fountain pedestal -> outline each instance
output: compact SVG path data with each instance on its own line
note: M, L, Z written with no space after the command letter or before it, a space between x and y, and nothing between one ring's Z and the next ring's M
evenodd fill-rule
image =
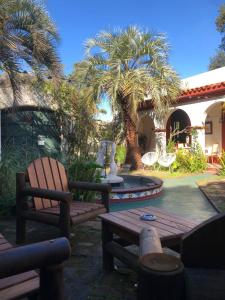
M112 187L117 187L121 186L121 182L122 184L124 180L122 177L114 175L110 175L110 174L104 178L101 178L101 182L103 183L107 183L111 184Z
M110 162L110 170L108 174L109 175L106 175L106 171L103 170L102 173L103 177L101 180L102 183L108 183L112 185L114 187L120 186L120 184L125 180L121 177L116 175L118 174L117 173L118 169L114 159L116 151L116 146L114 142L104 140L106 141L101 141L100 146L97 157L97 161L96 162L103 167L105 167L105 162L108 152L111 145ZM105 175L104 173L105 171Z

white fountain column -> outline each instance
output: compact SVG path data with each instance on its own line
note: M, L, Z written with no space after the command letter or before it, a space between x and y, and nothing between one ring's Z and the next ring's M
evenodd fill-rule
M110 170L109 175L113 175L116 176L118 171L117 164L115 162L116 147L115 143L112 142L112 146L110 158Z
M100 142L100 147L98 153L96 163L100 164L103 167L105 167L105 163L106 159L107 151L109 149L109 145L111 145L110 160L110 169L109 174L105 177L105 170L102 170L102 177L104 177L106 178L102 178L102 182L106 182L108 183L115 184L120 183L124 181L122 177L118 176L117 175L117 166L115 162L116 146L112 141L105 141L107 140Z
M105 141L101 141L99 149L97 154L97 158L96 163L102 167L103 167L102 171L101 172L101 176L104 176L105 174L104 166L105 162L105 143L102 143Z

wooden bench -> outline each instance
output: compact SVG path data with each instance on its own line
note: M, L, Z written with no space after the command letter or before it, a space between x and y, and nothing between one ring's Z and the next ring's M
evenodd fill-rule
M178 260L176 270L167 273L166 268L171 265L163 258L160 247L154 251L156 254L147 254L140 261L140 282L139 287L138 300L148 300L150 294L152 299L163 300L183 299L192 300L206 299L211 300L225 299L225 287L224 283L225 277L225 213L221 213L211 218L200 224L184 235L181 240L180 263ZM162 270L166 271L162 275ZM158 255L157 259L154 255ZM159 244L159 236L158 241Z
M195 226L192 221L188 221L180 217L171 218L172 214L167 214L158 209L152 207L139 210L146 212L148 208L150 213L154 213L159 221L143 222L131 214L138 215L138 211L133 209L126 212L112 213L101 216L103 224L103 266L106 271L113 271L113 257L120 259L138 273L139 282L138 285L138 300L147 300L151 299L164 300L196 300L203 299L212 300L225 299L225 287L224 283L225 275L225 213L219 214ZM162 245L168 245L167 242L177 241L178 236L180 240L180 253L175 255L171 255L172 252L163 253ZM139 257L125 248L131 242L139 245ZM179 231L174 233L174 230L184 230L182 235ZM120 239L117 237L113 240L113 234L119 235Z
M111 186L107 184L102 184L86 182L68 182L66 171L63 165L59 162L51 158L43 157L32 162L28 167L26 173L17 173L17 198L16 202L17 206L17 243L23 243L26 239L26 220L32 220L60 227L61 235L70 238L70 226L84 222L101 214L109 210L109 193L111 190ZM73 195L69 192L73 189L91 191L97 191L101 193L101 204L76 201L73 201ZM32 197L32 203L28 201L28 197Z
M17 299L25 297L34 299L38 295L40 300L54 299L61 300L63 299L63 267L62 262L70 257L70 248L68 240L65 238L61 238L54 240L23 246L15 248L6 240L2 234L0 234L0 300ZM40 269L40 277L39 275L34 269Z

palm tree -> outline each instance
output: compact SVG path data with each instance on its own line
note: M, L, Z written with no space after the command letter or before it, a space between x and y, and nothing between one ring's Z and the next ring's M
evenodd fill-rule
M18 74L24 68L31 67L39 77L48 71L55 77L60 71L60 66L59 59L56 53L56 46L59 39L55 26L42 5L38 1L32 0L0 0L0 70L4 71L8 74L11 84L14 96L14 105L17 105L20 99L19 77Z
M179 80L177 74L168 64L168 46L163 35L142 31L136 27L129 27L124 30L117 30L113 32L100 32L94 39L89 39L86 43L86 62L88 78L92 77L92 83L94 87L95 94L100 98L103 94L107 94L113 110L121 113L125 132L127 148L127 153L126 162L132 163L132 168L137 170L141 165L141 154L138 145L138 140L137 123L138 119L137 108L139 102L144 100L148 95L151 98L157 117L160 118L166 113L170 104L175 101L179 92Z

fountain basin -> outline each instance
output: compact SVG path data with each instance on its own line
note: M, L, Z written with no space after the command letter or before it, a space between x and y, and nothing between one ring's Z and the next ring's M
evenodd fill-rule
M121 183L120 187L112 187L112 190L110 196L110 203L121 203L141 201L159 196L162 191L162 189L163 181L158 178L154 177L139 176L129 175L122 175L120 176L124 179L123 183Z

